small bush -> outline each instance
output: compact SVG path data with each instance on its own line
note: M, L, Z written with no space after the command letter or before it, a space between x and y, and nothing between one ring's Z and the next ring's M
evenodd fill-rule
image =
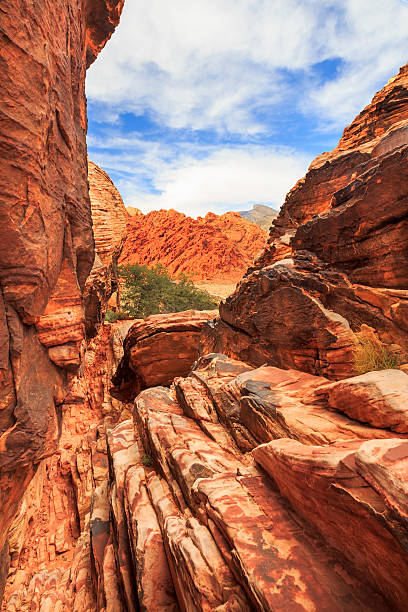
M143 466L151 466L152 464L152 459L150 455L146 454L144 454L142 458L142 462Z
M356 334L358 343L354 355L354 363L356 374L362 374L373 371L388 369L398 369L402 362L401 354L389 346L385 345L372 333L365 331Z
M115 322L119 320L123 320L127 318L127 314L121 310L117 311L116 312L109 309L108 309L105 316L105 321L109 323L111 323Z
M146 265L133 264L119 267L119 274L123 281L123 288L121 304L122 310L129 316L133 318L144 318L150 315L155 314L178 312L191 309L200 310L214 309L218 306L216 299L207 292L196 287L191 280L181 274L177 280L172 279L166 269L159 264L150 269Z

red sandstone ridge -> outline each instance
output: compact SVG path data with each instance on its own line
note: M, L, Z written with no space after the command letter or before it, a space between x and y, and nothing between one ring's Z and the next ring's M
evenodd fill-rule
M128 221L127 236L119 263L126 264L138 263L147 265L162 264L173 276L183 273L196 280L226 281L235 282L241 278L244 272L265 245L266 233L256 225L245 220L238 213L230 212L219 216L209 212L204 218L193 219L173 210L161 210L142 215L132 216Z
M8 527L26 487L42 458L55 452L60 426L60 407L73 373L81 364L85 341L84 287L94 261L92 222L87 179L85 71L109 38L119 20L123 0L18 0L2 4L0 15L1 98L0 105L0 190L3 196L0 212L0 472L0 567L7 556L4 547Z
M205 346L208 351L216 350L257 365L265 363L282 367L292 367L334 379L345 378L353 374L353 358L356 341L355 333L365 325L374 328L384 343L399 345L403 354L408 353L408 69L406 65L374 98L372 102L345 131L340 143L332 152L322 154L311 165L308 172L288 194L279 215L272 225L267 246L235 291L220 307L220 320L213 329L209 329Z

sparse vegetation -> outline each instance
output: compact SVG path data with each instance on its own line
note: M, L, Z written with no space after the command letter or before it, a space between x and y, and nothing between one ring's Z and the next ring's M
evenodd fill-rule
M398 369L403 362L401 353L389 346L383 344L373 332L369 330L363 330L356 334L358 343L354 355L354 362L356 374L363 374L372 371L388 369Z
M127 318L127 314L125 313L121 310L117 311L113 311L109 309L108 309L105 316L105 321L109 323L111 323L115 322L119 320L123 320Z
M206 291L198 288L184 275L180 275L177 280L172 279L165 268L159 264L150 269L146 265L133 264L119 267L119 274L122 280L122 287L121 310L128 316L135 318L144 318L152 314L178 312L191 309L200 310L213 309L217 307L217 300Z
M146 454L144 454L142 458L142 462L143 466L147 467L152 465L152 459L150 455Z

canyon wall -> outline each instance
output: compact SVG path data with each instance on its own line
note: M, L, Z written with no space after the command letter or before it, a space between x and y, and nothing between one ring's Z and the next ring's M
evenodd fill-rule
M84 299L85 305L85 324L87 337L94 337L105 317L108 301L111 295L119 290L119 282L117 269L118 261L126 235L127 212L122 199L108 174L88 159L88 170L89 188L95 245L95 258L93 268L86 282Z
M281 367L293 367L314 374L336 379L352 375L356 335L365 325L374 328L381 341L397 351L405 361L408 349L408 68L404 66L374 98L372 102L345 131L340 143L332 152L322 154L311 165L308 172L289 193L277 219L272 226L267 246L249 270L231 297L220 305L220 320L208 330L203 351L222 352L256 365L267 363Z
M83 357L85 341L84 287L94 262L94 244L87 177L85 71L109 38L118 23L124 0L17 0L0 9L0 62L2 74L0 112L0 187L2 204L0 208L0 541L1 560L8 558L4 549L8 528L25 489L36 471L39 461L56 450L61 428L61 406L69 384Z

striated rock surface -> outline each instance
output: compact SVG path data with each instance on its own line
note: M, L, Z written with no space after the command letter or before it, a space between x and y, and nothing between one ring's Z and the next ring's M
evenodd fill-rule
M219 216L209 212L204 218L193 219L173 210L152 211L146 215L131 216L128 221L128 232L120 260L122 264L140 263L150 266L161 264L174 276L184 273L195 280L204 280L237 282L245 271L264 246L266 238L265 232L259 227L242 218L238 213L230 212Z
M7 612L40 609L84 612L88 610L96 610L96 592L93 587L90 530L90 515L92 506L93 524L99 524L101 487L107 486L108 463L106 445L106 429L125 415L124 406L108 395L109 381L123 354L123 340L129 327L129 321L103 326L98 335L88 346L83 371L73 379L71 389L62 406L62 428L57 451L42 462L26 491L9 533L8 543L11 565L2 610Z
M365 325L373 327L383 343L397 346L404 355L408 350L408 291L407 262L408 218L408 70L406 66L374 98L372 102L345 131L339 145L332 152L322 154L312 163L308 172L289 193L281 210L271 229L267 246L230 298L220 308L221 320L208 332L204 350L224 352L234 357L259 365L264 362L281 367L295 367L311 373L337 379L345 378L353 374L353 348L357 340L352 336Z
M129 401L135 398L140 391L148 387L159 385L169 385L176 376L186 375L197 358L202 330L207 321L216 317L218 311L190 311L150 316L145 319L136 321L130 329L124 344L124 356L113 379L113 387L111 391L113 395L123 401Z
M126 236L126 229L127 213L122 199L108 174L88 159L88 175L95 245L95 261L91 272L86 282L85 291L86 332L88 337L94 337L105 316L107 304L111 295L119 290L119 286L117 270L118 259Z
M29 488L8 540L13 559L2 612L57 609L61 612L162 610L187 611L229 610L239 612L293 610L403 611L407 595L408 543L406 492L408 445L407 435L368 425L331 407L327 391L333 384L326 379L298 371L266 366L254 369L246 363L216 353L200 357L186 377L177 377L169 388L161 386L145 389L136 398L133 407L114 401L106 406L105 394L110 372L119 362L121 344L130 322L105 325L91 344L83 374L75 383L65 413L60 453L44 462Z
M9 525L17 509L23 493L42 458L55 452L60 428L61 405L71 377L82 361L85 336L85 319L82 300L85 283L94 261L92 223L87 181L85 71L109 38L119 20L124 0L62 0L58 2L17 0L2 7L0 14L1 101L0 106L0 185L2 204L0 214L0 400L0 551L3 551Z
M408 433L408 377L403 371L390 369L381 371L370 372L359 376L333 383L322 388L322 392L327 398L329 405L333 408L345 413L350 417L380 428L388 428L401 433Z
M408 570L406 508L407 437L354 420L332 408L323 392L329 381L303 372L272 367L251 368L248 364L215 354L201 357L187 377L177 377L170 388L160 386L144 390L135 399L132 417L117 424L93 426L72 455L71 466L81 533L70 553L72 560L62 573L49 566L34 576L22 568L8 585L5 611L14 610L13 601L26 602L35 589L36 601L61 601L60 610L181 610L185 611L232 610L237 612L291 610L403 611L407 594L406 578ZM105 344L100 334L99 356ZM385 560L378 569L378 559Z
M338 442L327 447L305 446L296 441L281 439L261 446L253 451L254 457L273 478L281 491L291 503L297 513L317 528L324 537L354 568L355 576L362 576L389 598L396 610L404 609L407 592L404 580L408 574L407 537L405 519L397 517L386 501L393 488L391 480L395 465L408 456L408 443L402 441ZM370 450L381 447L389 458L386 470L390 480L384 488L365 477L364 468L360 466L368 454L368 463L372 457ZM307 486L308 495L304 494Z

